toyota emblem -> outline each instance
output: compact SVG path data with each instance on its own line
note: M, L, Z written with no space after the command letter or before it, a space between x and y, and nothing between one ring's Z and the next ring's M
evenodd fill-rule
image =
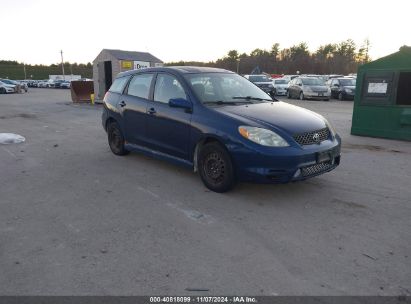
M313 137L312 137L314 142L316 143L320 143L320 135L318 133L314 133Z

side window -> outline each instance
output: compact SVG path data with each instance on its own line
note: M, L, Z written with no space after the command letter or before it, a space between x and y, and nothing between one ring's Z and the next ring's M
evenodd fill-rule
M115 79L109 90L111 92L118 93L122 93L123 90L129 78L130 77L123 77Z
M148 99L149 97L150 88L153 77L153 74L136 74L132 79L129 84L127 94L129 95L138 97Z
M171 75L165 74L159 74L157 77L154 93L154 100L160 102L164 103L168 103L170 99L180 98L187 99L187 97L183 88L179 81L175 77Z
M337 83L338 85L337 80L333 79L331 85L331 86L335 86Z

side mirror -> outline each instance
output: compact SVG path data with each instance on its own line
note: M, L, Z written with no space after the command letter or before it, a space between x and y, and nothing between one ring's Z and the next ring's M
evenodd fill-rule
M187 110L191 110L192 108L192 107L191 103L187 100L183 98L174 98L170 99L168 104L169 104L170 107L178 108L182 108Z

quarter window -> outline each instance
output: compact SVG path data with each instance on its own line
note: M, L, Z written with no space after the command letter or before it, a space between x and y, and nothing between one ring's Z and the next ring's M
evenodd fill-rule
M159 74L157 78L155 87L154 96L154 100L160 102L164 103L168 103L170 99L175 99L179 98L188 99L183 88L179 81L175 77L171 75L165 74Z
M128 89L128 95L139 97L141 98L148 99L149 97L150 88L153 77L153 74L139 74L134 76L130 82Z
M129 77L122 77L115 79L115 80L111 86L109 90L111 92L118 93L122 93L123 90L127 81L128 81Z

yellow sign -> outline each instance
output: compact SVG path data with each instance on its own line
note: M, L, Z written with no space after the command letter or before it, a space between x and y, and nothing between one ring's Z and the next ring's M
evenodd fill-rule
M131 61L122 61L122 68L127 69L131 69L133 66L133 62Z

